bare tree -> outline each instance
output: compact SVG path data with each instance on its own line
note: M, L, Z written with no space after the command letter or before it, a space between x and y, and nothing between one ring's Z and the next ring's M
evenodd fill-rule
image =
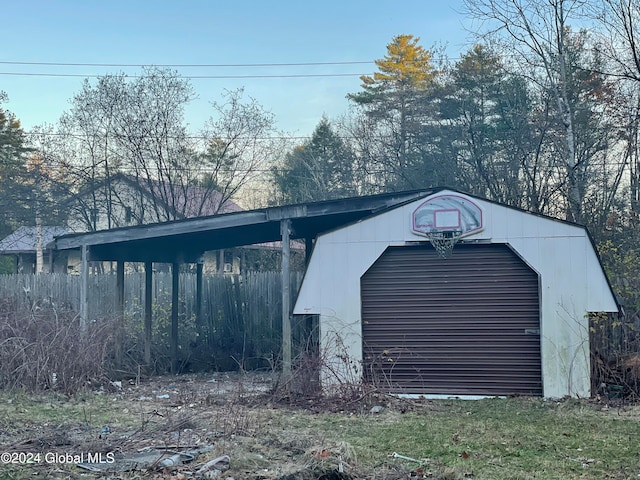
M57 126L57 132L42 132L41 136L40 148L45 154L45 161L56 163L59 169L67 174L68 182L71 189L69 193L86 192L86 195L78 195L72 206L74 217L81 219L82 228L95 231L98 227L98 211L104 210L104 218L107 228L119 226L113 211L115 202L111 182L122 163L122 154L119 150L114 127L121 104L126 83L124 75L110 75L99 78L95 87L86 79L80 92L75 95L71 102L71 109L62 115Z
M624 166L628 166L630 191L630 203L631 211L636 215L640 213L640 145L639 141L640 111L640 33L638 29L640 22L640 0L602 0L591 5L590 15L602 25L601 51L608 63L607 73L621 80L619 100L619 121L624 132L620 140L625 144L623 160Z
M223 92L223 102L213 102L214 115L209 119L202 133L206 143L206 150L200 157L200 164L197 177L201 185L218 190L223 200L233 198L242 188L251 184L259 176L268 170L272 160L280 156L285 147L285 138L275 129L275 116L267 111L253 98L244 99L244 89Z
M87 81L72 102L72 108L62 116L57 126L56 158L63 159L64 168L72 182L74 195L69 204L80 224L79 228L91 230L134 224L165 221L194 216L215 214L239 208L231 200L275 154L280 137L275 133L273 116L254 101L243 102L242 91L225 92L223 104L213 103L214 114L201 136L188 133L183 110L194 95L190 82L169 69L145 68L142 76L131 79L122 74L102 77L94 84Z
M478 19L487 22L488 30L482 34L496 41L506 43L514 54L513 61L520 62L519 69L532 72L531 78L537 78L553 99L555 106L554 113L562 126L564 146L558 151L564 165L566 182L567 218L579 222L583 220L582 210L583 192L579 183L579 160L577 156L574 112L570 96L570 72L568 44L570 32L570 21L580 15L585 4L583 0L465 0L469 13Z
M610 73L617 76L635 81L640 81L640 33L637 29L640 23L640 2L636 0L601 0L590 4L589 15L598 20L603 29L602 53L612 67Z

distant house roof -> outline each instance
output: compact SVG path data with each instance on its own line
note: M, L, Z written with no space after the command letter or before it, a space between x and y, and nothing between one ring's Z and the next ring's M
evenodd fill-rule
M0 254L17 254L34 253L37 249L37 227L33 226L24 226L19 228L14 232L0 241ZM44 248L55 239L53 238L68 233L68 228L59 226L42 226L42 244Z
M133 176L121 173L117 173L108 179L104 179L92 185L88 185L70 199L70 203L107 186L121 182L140 192L145 196L152 199L165 211L174 211L176 219L180 219L215 215L225 213L239 212L243 210L240 206L216 190L195 185L189 185L184 188L176 185L172 186L156 180ZM156 222L163 219L150 219L144 224Z
M176 187L172 189L167 185L156 180L148 180L144 178L137 178L129 175L119 174L120 178L149 195L159 200L167 206L170 206L162 199L171 197L178 214L177 216L183 218L189 218L236 212L244 210L234 202L229 199L225 199L223 195L218 191L210 188L201 187L196 185L190 185L186 188Z

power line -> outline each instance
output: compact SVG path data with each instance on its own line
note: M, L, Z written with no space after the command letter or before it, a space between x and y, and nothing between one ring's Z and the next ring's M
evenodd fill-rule
M1 61L1 65L22 65L43 66L78 67L76 66L89 67L143 67L147 66L162 67L185 68L227 68L238 67L242 68L249 67L277 67L300 66L320 66L373 64L375 61L350 61L328 62L310 62L288 63L256 63L222 64L146 64L143 63L135 64L103 63L73 63L51 62L2 61Z
M294 74L252 75L191 75L181 76L181 78L192 79L243 79L266 78L302 78L325 77L359 77L365 75L371 75L371 73L336 73L334 74ZM104 77L104 74L77 74L55 73L39 73L17 72L0 72L0 75L11 76L51 77L71 77L94 78ZM124 75L128 78L145 78L145 75Z
M91 135L91 134L66 133L54 132L45 132L23 131L24 135L29 136L58 137L69 137L80 140L89 139L102 138L100 134ZM234 138L238 140L302 140L311 138L312 134L307 135L278 135L255 137L243 136ZM176 139L209 140L216 137L203 135L186 135L184 136L166 136L163 138ZM118 139L129 138L125 135L117 134L112 134L109 138ZM357 138L354 136L346 136L340 135L339 138L346 139Z
M357 65L374 64L374 61L301 62L265 63L210 64L205 63L183 64L142 64L114 63L48 62L14 61L0 61L0 65L55 67L119 67L123 68L153 66L158 67L187 68L255 68L331 66ZM302 78L325 77L347 77L369 75L362 73L308 73L306 74L238 74L216 75L182 75L181 78L194 79L240 79L263 78ZM103 74L87 74L44 72L0 72L0 75L9 76L54 77L71 77L96 78L104 76ZM145 75L124 75L130 78L141 78Z

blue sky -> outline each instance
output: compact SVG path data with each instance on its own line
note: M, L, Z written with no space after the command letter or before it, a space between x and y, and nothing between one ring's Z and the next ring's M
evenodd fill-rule
M373 61L384 56L387 45L396 34L414 34L426 49L437 43L448 45L448 54L453 57L469 48L466 18L462 14L462 0L418 0L392 1L332 0L307 2L302 0L238 0L231 2L196 0L167 1L161 0L27 0L10 2L3 6L3 46L0 50L0 88L8 94L10 101L2 106L17 115L26 131L36 125L55 122L69 106L69 101L80 89L84 76L124 72L134 76L141 72L140 66L124 67L21 65L10 62L35 62L134 65L232 64L330 62L372 62L368 64L306 66L241 67L176 67L180 74L187 76L212 76L372 73L375 69ZM361 89L358 75L296 78L191 79L198 97L186 110L186 119L192 132L198 132L212 113L211 102L221 100L221 91L244 87L246 96L253 97L266 109L274 113L280 129L292 134L309 135L324 113L333 119L348 110L347 94ZM41 74L70 74L81 76L57 77ZM27 72L33 75L8 75Z

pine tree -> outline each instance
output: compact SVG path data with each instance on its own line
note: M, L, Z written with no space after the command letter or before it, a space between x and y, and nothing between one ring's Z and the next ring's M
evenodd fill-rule
M366 75L362 76L362 91L346 97L363 109L366 119L375 130L376 136L371 140L379 145L369 149L377 152L378 158L370 159L374 163L379 163L371 169L380 171L380 179L386 189L414 188L431 180L424 178L424 151L422 143L425 119L429 114L429 107L426 99L434 87L437 73L432 63L432 53L419 45L419 38L411 35L397 35L387 47L387 56L375 62L379 70L371 76ZM418 179L414 174L421 171Z
M295 148L285 156L282 168L273 170L273 180L286 203L293 203L322 200L347 196L356 192L353 177L353 167L355 158L351 150L339 136L334 132L330 122L327 118L323 118L319 123L314 131L310 140Z
M25 169L25 156L30 150L26 144L26 137L19 120L9 111L0 108L0 234L5 235L11 231L16 225L16 221L22 217L22 211L25 206L23 202L24 198L23 184ZM0 91L0 102L7 99L6 94Z

